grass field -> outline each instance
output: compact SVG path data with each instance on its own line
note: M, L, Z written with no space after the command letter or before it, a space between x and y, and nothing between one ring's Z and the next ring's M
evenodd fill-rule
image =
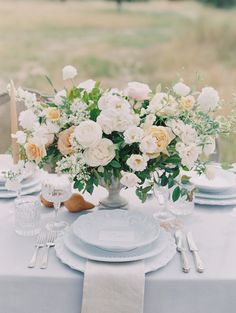
M154 87L161 81L165 84L170 83L180 76L187 82L194 84L198 72L206 84L212 85L219 90L221 96L229 103L232 93L236 92L236 10L219 10L203 6L197 2L185 1L152 1L144 3L125 3L121 13L117 12L115 3L108 1L68 1L64 3L54 0L49 1L43 0L0 0L0 91L4 90L9 78L13 78L18 85L38 89L45 92L51 91L43 75L48 74L58 88L63 86L61 79L61 68L66 64L73 64L80 70L79 80L90 78L101 80L104 87L117 86L121 87L131 80L144 81ZM223 160L234 160L236 151L232 142L236 143L233 136L228 140L224 141ZM3 110L1 120L1 132L7 133L6 120L2 116L7 113ZM8 143L6 134L0 142L0 151L5 150ZM228 113L228 105L223 110Z

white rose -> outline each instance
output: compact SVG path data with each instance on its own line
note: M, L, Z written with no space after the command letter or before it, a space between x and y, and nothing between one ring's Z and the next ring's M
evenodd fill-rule
M200 148L196 145L192 143L193 144L187 145L182 144L176 145L176 149L179 153L181 160L182 164L188 168L189 170L192 169L199 156L199 155L201 152Z
M214 153L216 146L215 139L209 136L207 139L205 146L204 144L203 153L207 156L208 156L213 153Z
M163 104L163 99L167 97L167 94L162 92L158 93L157 92L151 100L148 108L148 111L152 113L156 113L156 112L161 110L162 109L164 105Z
M84 148L94 147L98 145L98 144L102 138L102 130L99 124L93 121L89 120L81 122L74 130L74 135L78 143Z
M198 97L197 101L200 107L200 108L203 112L207 112L216 108L220 99L219 98L218 92L213 88L211 87L206 87L204 88L203 88L199 96Z
M197 134L195 128L194 130L192 126L187 124L186 126L185 124L182 130L182 134L181 132L180 137L183 142L183 143L188 144L195 142L196 142L197 138Z
M120 96L111 94L105 94L99 99L98 104L99 110L106 111L107 115L123 113L128 113L130 110L130 106L129 102Z
M100 126L105 134L111 134L114 129L114 124L112 120L112 118L110 118L110 117L106 115L103 112L98 116L97 121L97 122Z
M151 91L151 90L147 84L145 84L137 82L130 82L128 83L128 87L126 90L127 95L132 98L136 100L141 101L148 99L149 99Z
M129 188L135 187L140 181L140 180L134 173L126 172L122 171L122 177L120 181L121 184Z
M130 126L124 133L124 139L127 144L131 144L136 142L140 142L143 137L144 132L143 131L140 127L134 126Z
M38 119L36 115L29 109L28 110L22 111L19 116L19 122L21 127L25 129L30 131L33 130L34 126L34 125L38 123Z
M89 166L93 167L104 166L111 162L112 160L115 156L115 147L112 141L108 139L105 138L101 139L101 140L96 147L86 149L83 155L85 163Z
M205 170L205 174L206 176L209 180L213 180L215 178L216 174L216 167L212 165L208 165Z
M60 126L56 123L54 123L50 121L46 121L46 125L45 126L47 130L48 133L51 134L57 134L59 132L60 128Z
M77 69L74 67L70 65L68 65L64 67L62 71L63 76L63 80L73 79L76 75L77 77Z
M149 114L148 116L147 114L144 124L142 126L145 131L149 129L153 126L154 121L156 120L156 116L153 114Z
M183 130L185 127L185 125L183 121L179 120L178 121L174 119L172 119L168 121L167 120L166 125L171 128L172 132L177 136L180 136L182 134Z
M148 108L149 112L159 115L174 115L178 114L178 104L174 98L174 97L165 93L157 93L151 100Z
M26 136L27 137L25 133L22 131L17 131L16 134L11 134L11 137L14 139L16 139L17 143L21 145L25 144L26 140Z
M54 103L58 106L64 105L63 104L63 98L67 96L66 91L64 90L60 90L62 91L57 92L55 96L54 97Z
M142 139L140 146L140 149L143 153L148 154L152 154L156 152L156 141L154 137L150 135L146 136Z
M97 82L91 79L90 79L88 80L87 80L83 82L81 82L78 86L78 88L82 88L83 89L89 93L92 91L95 86L96 83Z
M127 161L127 165L134 171L142 171L146 169L147 165L147 158L137 154L134 154L130 156Z
M185 84L181 82L177 83L173 86L173 88L174 92L178 95L183 97L187 96L190 92L190 87Z

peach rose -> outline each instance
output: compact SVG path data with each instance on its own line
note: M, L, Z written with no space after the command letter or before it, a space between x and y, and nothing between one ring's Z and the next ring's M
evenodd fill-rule
M44 145L39 145L35 143L29 142L27 143L26 143L24 147L25 147L25 151L28 159L37 163L38 163L46 156L46 152L45 147Z
M60 152L64 155L67 155L72 153L73 152L73 148L71 142L72 135L74 131L75 127L73 126L69 128L61 132L60 131L58 142L58 148Z
M55 122L59 120L60 118L60 110L54 107L51 107L47 109L46 115L47 119L48 119L53 122Z
M191 110L193 107L195 100L193 96L188 96L186 97L182 97L180 103L181 107L185 110Z

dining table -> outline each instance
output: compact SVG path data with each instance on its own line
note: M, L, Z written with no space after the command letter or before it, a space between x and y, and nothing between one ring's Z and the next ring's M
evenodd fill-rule
M198 246L201 257L204 263L205 269L204 273L197 273L192 254L188 251L188 257L190 261L191 269L189 273L183 273L181 266L181 259L179 253L164 267L145 276L144 313L236 313L236 218L232 213L232 207L211 207L195 206L193 214L180 218L184 224L184 232L191 231ZM61 263L56 256L54 249L50 249L49 264L47 269L34 268L30 270L27 266L32 255L37 236L29 237L18 236L14 231L14 199L0 199L0 313L80 313L83 294L83 273L76 271ZM129 201L129 209L134 210L139 210L148 215L155 213L158 209L157 200L151 196L145 203L141 203L135 194L133 189L128 189L121 192ZM97 187L91 195L85 194L86 199L96 204L105 196L106 190L101 187ZM78 213L71 213L62 207L59 217L71 223L82 214L88 214L88 212ZM53 219L53 209L42 207L42 226Z

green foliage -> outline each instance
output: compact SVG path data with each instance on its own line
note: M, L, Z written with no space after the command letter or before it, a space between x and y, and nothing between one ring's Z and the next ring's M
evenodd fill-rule
M212 5L219 8L230 8L236 6L236 0L198 0L206 4Z

